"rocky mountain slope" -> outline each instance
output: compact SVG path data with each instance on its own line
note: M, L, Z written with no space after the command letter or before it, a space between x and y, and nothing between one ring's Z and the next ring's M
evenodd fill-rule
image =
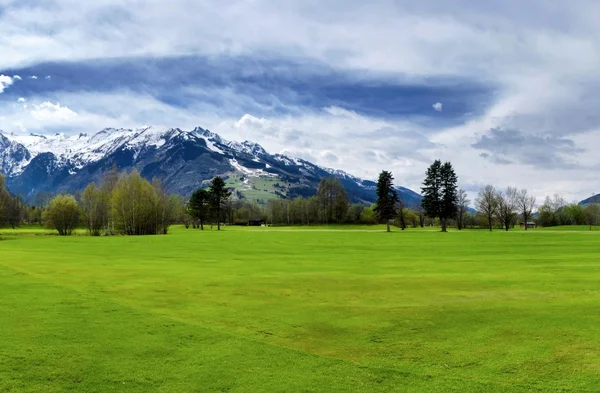
M355 177L342 171L319 167L307 161L276 154L270 154L258 144L247 141L241 143L225 140L218 135L202 128L186 131L175 128L146 127L139 129L106 129L92 135L82 134L70 136L59 134L49 136L32 134L28 135L7 135L0 133L0 173L7 175L7 183L12 192L31 202L41 193L75 192L82 189L91 181L99 181L114 165L123 170L137 169L147 179L155 177L163 179L169 191L187 196L194 190L217 175L225 176L229 185L237 190L237 196L264 202L275 197L292 197L314 195L319 182L323 177L334 176L340 180L347 190L353 202L371 203L375 201L375 182ZM416 192L398 186L399 196L409 205L417 205L421 198Z

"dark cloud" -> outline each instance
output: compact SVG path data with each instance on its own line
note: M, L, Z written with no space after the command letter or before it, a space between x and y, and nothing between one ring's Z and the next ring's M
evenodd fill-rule
M192 107L202 101L223 109L224 114L252 113L258 116L271 116L279 114L296 114L328 107L341 107L365 116L380 118L412 118L431 126L460 125L466 117L483 113L490 103L493 95L493 88L483 83L448 77L430 77L425 80L401 80L382 74L367 74L338 70L316 61L290 59L267 55L256 54L251 56L219 56L215 57L187 56L155 58L145 57L106 59L89 61L44 63L21 69L0 70L6 74L52 75L52 79L39 83L24 83L12 93L21 96L48 95L68 92L72 93L92 91L106 93L124 90L149 95L168 105L184 108ZM444 101L444 111L431 118L431 102Z
M487 135L482 135L476 143L472 144L473 148L486 151L479 155L493 163L506 164L518 163L530 165L544 169L565 168L572 168L577 167L576 156L585 150L578 147L573 140L563 137L551 135L527 134L518 130L510 129L492 128Z

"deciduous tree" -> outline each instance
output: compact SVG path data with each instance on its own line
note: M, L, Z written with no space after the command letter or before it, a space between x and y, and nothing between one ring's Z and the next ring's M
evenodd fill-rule
M491 185L487 185L482 189L481 189L475 201L475 205L477 210L486 217L489 231L492 231L494 218L498 211L498 206L499 202L498 198L498 194L495 188Z
M507 232L512 224L513 225L516 219L518 203L517 204L518 193L517 189L513 187L509 187L503 192L497 192L497 215L499 220Z
M317 191L317 196L320 203L325 223L342 222L346 216L349 206L349 198L341 182L336 177L322 178Z
M74 197L70 195L59 195L51 200L43 215L43 219L48 228L57 230L60 236L70 236L77 226L79 222L80 212L80 208Z
M600 221L600 205L595 203L592 203L585 206L585 215L588 226L589 224L590 231L592 230L593 226L598 225L599 219Z
M465 217L468 211L468 206L470 202L467 195L466 191L462 189L458 191L457 214L456 221L458 230L462 230L465 226Z
M104 206L102 198L102 191L96 187L95 183L91 182L84 190L81 196L81 206L84 220L89 233L92 236L100 236L101 232L104 227L104 218L105 214L103 211Z
M522 189L517 193L516 200L517 209L521 215L525 224L525 231L528 227L528 223L531 218L536 204L536 200L535 196L529 195L527 189Z

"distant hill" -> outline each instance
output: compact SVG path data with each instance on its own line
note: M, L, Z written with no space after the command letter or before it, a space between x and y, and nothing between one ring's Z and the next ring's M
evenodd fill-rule
M51 136L34 134L26 135L0 134L0 173L7 175L7 185L11 191L32 203L39 193L78 192L92 181L98 182L115 165L122 170L136 169L146 179L157 177L163 179L167 188L171 192L187 196L217 175L224 177L230 187L235 189L239 197L264 202L277 197L290 198L315 195L319 183L322 178L333 176L339 179L348 192L352 202L370 204L376 200L376 182L359 178L342 171L320 167L307 161L278 154L270 154L258 144L248 141L240 142L228 141L216 134L202 128L186 131L176 128L145 127L140 129L106 129L92 135L83 134L68 136L57 134ZM420 205L421 195L403 187L397 187L399 196L409 206Z
M591 197L584 200L579 203L581 205L587 205L593 203L600 203L600 194L598 194L596 195Z

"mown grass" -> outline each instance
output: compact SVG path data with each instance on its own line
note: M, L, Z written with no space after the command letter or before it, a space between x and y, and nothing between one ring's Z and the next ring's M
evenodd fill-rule
M105 238L7 235L0 248L0 391L22 392L107 391L148 392L271 392L420 391L427 392L538 391L591 392L600 391L600 260L598 256L600 234L593 232L544 231L510 232L463 231L444 234L431 230L412 230L384 233L381 227L321 228L312 230L304 228L227 228L223 232L176 229L169 236Z

